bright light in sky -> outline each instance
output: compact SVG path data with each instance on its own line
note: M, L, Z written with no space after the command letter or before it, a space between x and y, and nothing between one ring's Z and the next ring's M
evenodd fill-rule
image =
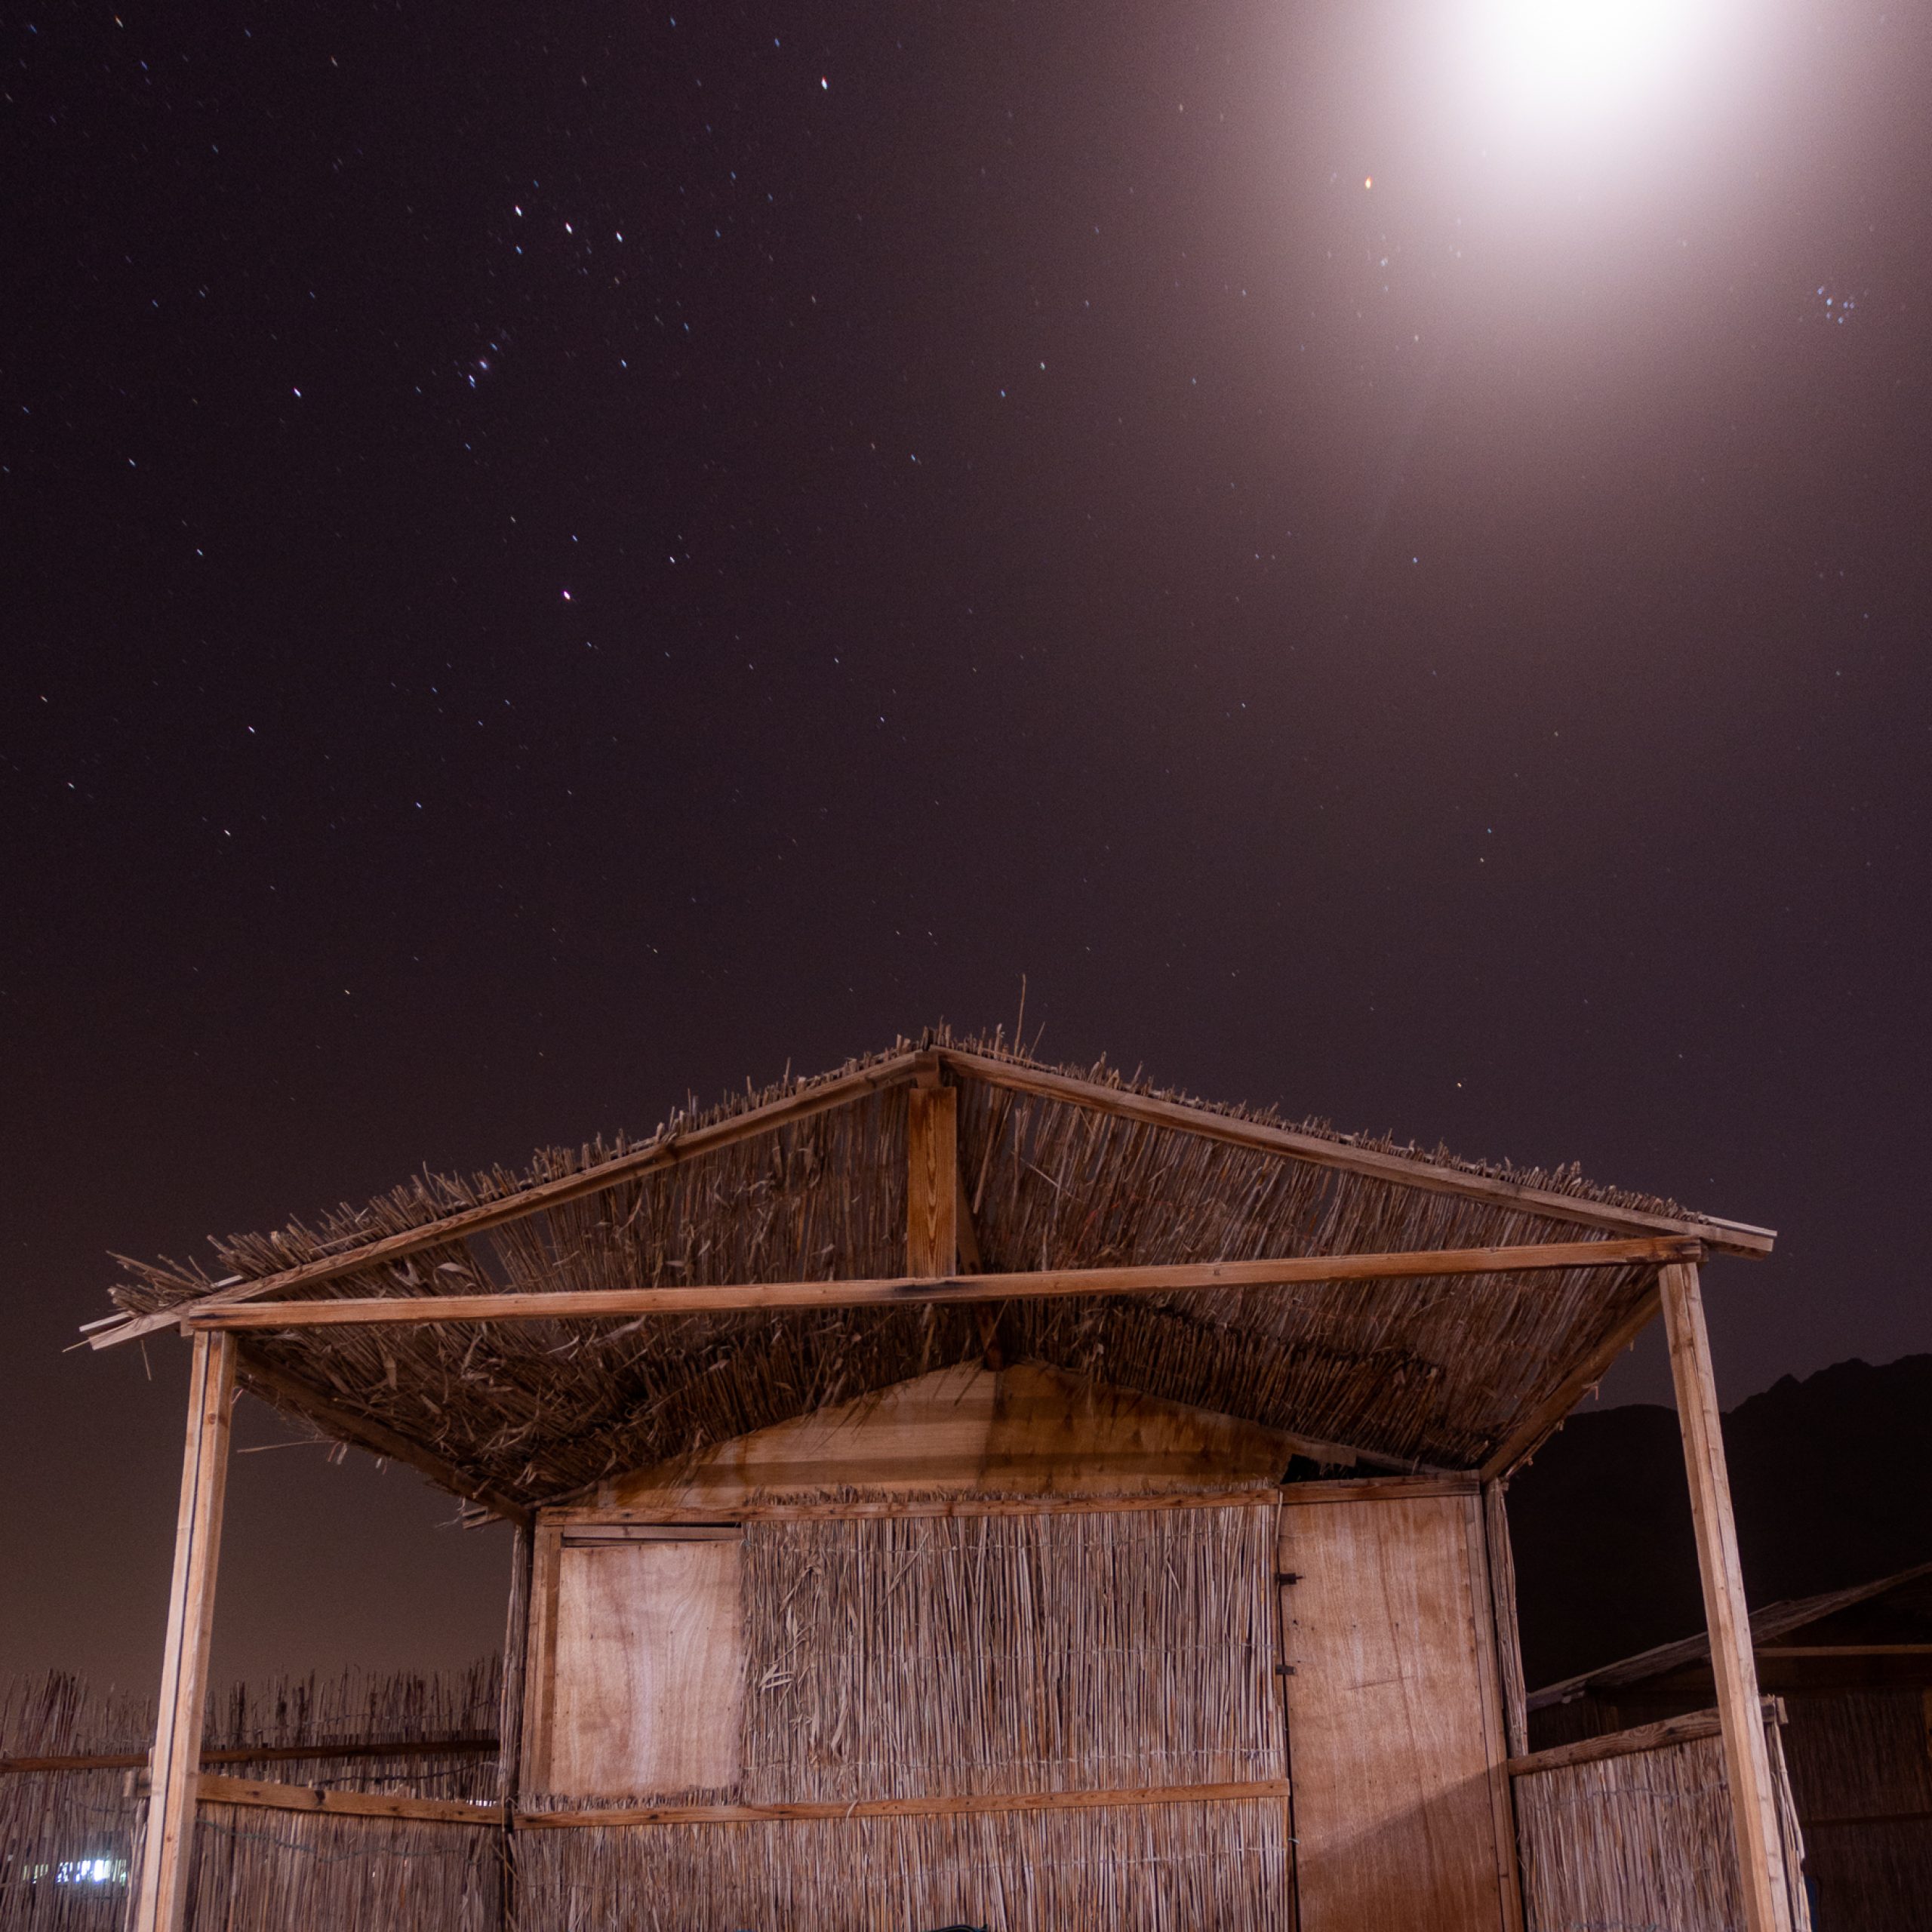
M1695 57L1709 36L1716 8L1711 0L1474 0L1471 63L1478 87L1513 119L1527 120L1555 129L1574 130L1607 120L1641 118L1678 87L1696 65Z

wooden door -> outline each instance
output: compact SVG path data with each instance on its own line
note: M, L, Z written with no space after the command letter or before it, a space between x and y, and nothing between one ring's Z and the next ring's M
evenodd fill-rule
M1301 1932L1503 1932L1521 1924L1478 1498L1460 1494L1362 1497L1289 1502L1282 1512L1283 1638Z

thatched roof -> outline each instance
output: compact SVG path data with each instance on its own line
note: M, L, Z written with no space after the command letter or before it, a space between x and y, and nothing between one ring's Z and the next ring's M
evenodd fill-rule
M304 1297L622 1288L892 1277L906 1269L908 1094L918 1064L957 1088L959 1157L983 1269L1009 1271L1511 1245L1675 1232L1749 1252L1769 1246L1761 1231L1690 1215L1667 1201L1591 1185L1571 1169L1527 1171L1159 1094L1106 1068L1048 1069L1003 1043L946 1035L669 1119L651 1136L540 1152L526 1171L420 1177L366 1206L215 1243L218 1269L126 1262L112 1298L137 1320L308 1263L321 1263ZM523 1505L562 1498L614 1472L664 1460L950 1363L977 1358L984 1341L974 1309L954 1306L711 1312L619 1322L323 1328L263 1332L244 1351L242 1378L267 1399L347 1439L428 1452L463 1493ZM1001 1321L1004 1351L1097 1380L1352 1447L1383 1460L1455 1470L1479 1468L1627 1334L1655 1297L1654 1266L1009 1303Z

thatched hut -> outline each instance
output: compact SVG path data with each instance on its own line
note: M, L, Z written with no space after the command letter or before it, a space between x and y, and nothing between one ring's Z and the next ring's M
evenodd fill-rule
M1764 1606L1749 1618L1756 1666L1764 1690L1780 1698L1789 1715L1784 1741L1820 1932L1927 1932L1932 1926L1932 1562L1856 1586ZM1619 1660L1534 1692L1527 1700L1533 1741L1550 1748L1679 1718L1711 1704L1715 1685L1708 1636L1700 1634Z
M1764 1254L1770 1233L1555 1172L1521 1171L1152 1092L1106 1069L1054 1070L1001 1044L939 1035L621 1140L543 1155L528 1171L419 1180L364 1208L220 1244L221 1278L171 1265L131 1269L97 1346L177 1327L193 1337L195 1367L171 1612L136 1924L228 1924L193 1873L195 1844L256 1805L279 1808L281 1845L326 1826L339 1863L351 1828L496 1834L503 1896L411 1912L411 1927L1199 1927L1496 1932L1649 1886L1686 1927L1790 1927L1795 1842L1752 1671L1697 1281L1706 1254ZM518 1530L498 1800L358 1799L196 1774L198 1723L231 1391L235 1383L331 1437L402 1461ZM1667 1817L1619 1796L1617 1748L1554 1764L1528 1756L1502 1486L1660 1310L1669 1330L1717 1669L1715 1715L1682 1738L1638 1738L1681 1789Z

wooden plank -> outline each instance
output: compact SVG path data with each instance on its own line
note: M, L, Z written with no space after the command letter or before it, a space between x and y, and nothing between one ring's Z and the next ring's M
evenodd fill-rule
M449 1214L410 1229L222 1290L210 1300L231 1306L254 1301L391 1262L586 1196L798 1122L881 1090L904 1084L932 1062L930 1051L900 1054L841 1077L812 1086L709 1126L666 1135L591 1169L525 1189L503 1199ZM106 1348L176 1326L180 1310L172 1308L134 1317L89 1335L91 1348Z
M911 1797L835 1803L804 1802L763 1805L626 1806L608 1809L518 1813L515 1822L521 1829L576 1829L660 1824L746 1824L782 1821L842 1820L854 1818L969 1816L1041 1811L1144 1807L1179 1804L1278 1801L1288 1795L1288 1780L1274 1780L1169 1787Z
M574 1500L605 1508L667 1504L731 1512L751 1502L782 1500L787 1494L859 1488L878 1493L1126 1494L1178 1488L1223 1488L1233 1481L1278 1479L1297 1454L1347 1464L1354 1452L1195 1407L1084 1380L1037 1363L1020 1363L994 1372L971 1361L913 1378L860 1398L714 1445L697 1456L608 1478Z
M1407 1500L1420 1499L1475 1497L1480 1494L1480 1482L1474 1475L1444 1475L1426 1477L1390 1477L1315 1481L1287 1485L1281 1492L1284 1502L1294 1505Z
M197 1782L196 1797L200 1803L362 1817L439 1822L465 1825L500 1826L505 1823L506 1808L500 1802L488 1803L326 1789L204 1774Z
M203 1750L200 1765L449 1756L484 1756L497 1752L499 1740L493 1736L375 1740ZM150 1765L150 1752L0 1758L0 1774L143 1768Z
M1649 1214L1463 1171L1435 1166L1420 1159L1287 1129L943 1046L936 1051L948 1069L1006 1089L1081 1105L1152 1125L1174 1128L1232 1146L1281 1154L1305 1161L1435 1192L1451 1194L1577 1223L1636 1233L1645 1232L1690 1236L1719 1252L1758 1257L1772 1252L1776 1232L1715 1217L1673 1217Z
M1021 1516L1044 1514L1130 1513L1192 1509L1275 1506L1284 1493L1272 1482L1241 1488L1133 1495L1073 1497L1048 1494L1017 1497L964 1496L938 1498L867 1497L816 1503L761 1502L740 1506L730 1512L737 1521L830 1521L897 1518L909 1519ZM559 1535L572 1524L627 1522L712 1524L716 1520L717 1508L648 1505L629 1509L572 1506L540 1511L540 1523L554 1526Z
M1672 1265L1661 1271L1660 1286L1693 1515L1749 1932L1791 1932L1789 1907L1777 1800L1764 1734L1749 1617L1737 1549L1718 1404L1697 1268Z
M1718 1734L1722 1728L1718 1712L1715 1709L1677 1715L1666 1719L1511 1758L1508 1767L1512 1778L1611 1758L1660 1749ZM1767 1723L1784 1722L1782 1701L1772 1697L1761 1700L1761 1717Z
M934 1278L956 1277L960 1271L958 1223L957 1089L949 1087L915 1086L908 1090L907 1275Z
M1521 1657L1517 1586L1506 1503L1506 1481L1493 1481L1484 1484L1484 1543L1509 1755L1514 1758L1528 1751L1527 1694Z
M1506 1764L1512 1752L1506 1708L1494 1572L1489 1549L1488 1494L1468 1499L1464 1506L1464 1525L1468 1547L1484 1753L1487 1768L1497 1880L1506 1932L1524 1932L1524 1914L1520 1884L1513 1793Z
M693 1787L731 1786L741 1776L740 1726L745 1669L741 1600L742 1545L709 1539L562 1548L558 1569L547 1792L568 1797L621 1798Z
M224 1502L235 1383L236 1349L231 1337L197 1337L192 1351L184 1455L146 1827L131 1924L134 1932L181 1932L185 1915L188 1871L192 1852L194 1790L205 1715L205 1687Z
M413 1468L441 1487L485 1507L515 1525L527 1526L532 1520L530 1510L519 1501L383 1424L345 1407L244 1345L237 1368L242 1383L272 1406L296 1410L335 1435L346 1438L377 1455Z
M808 1309L1149 1293L1208 1292L1326 1282L1512 1274L1651 1263L1702 1257L1699 1242L1674 1236L1506 1247L1278 1258L1266 1260L860 1280L465 1295L358 1297L239 1306L213 1300L186 1304L171 1314L184 1333L358 1325L625 1318L731 1311Z
M1481 1466L1481 1474L1486 1481L1505 1478L1530 1456L1559 1427L1584 1395L1598 1384L1620 1354L1631 1346L1659 1311L1660 1294L1654 1284L1626 1316L1585 1359L1564 1378L1555 1392L1521 1420Z
M531 1606L525 1687L524 1729L519 1788L525 1791L547 1789L554 1688L557 1611L562 1529L546 1516L540 1514L533 1541Z
M1497 1932L1508 1923L1500 1872L1512 1848L1499 1843L1477 1629L1481 1594L1472 1562L1472 1524L1481 1506L1475 1493L1308 1505L1291 1489L1284 1494L1279 1563L1284 1578L1289 1734L1301 1932L1358 1932L1358 1927L1429 1927L1429 1932Z

